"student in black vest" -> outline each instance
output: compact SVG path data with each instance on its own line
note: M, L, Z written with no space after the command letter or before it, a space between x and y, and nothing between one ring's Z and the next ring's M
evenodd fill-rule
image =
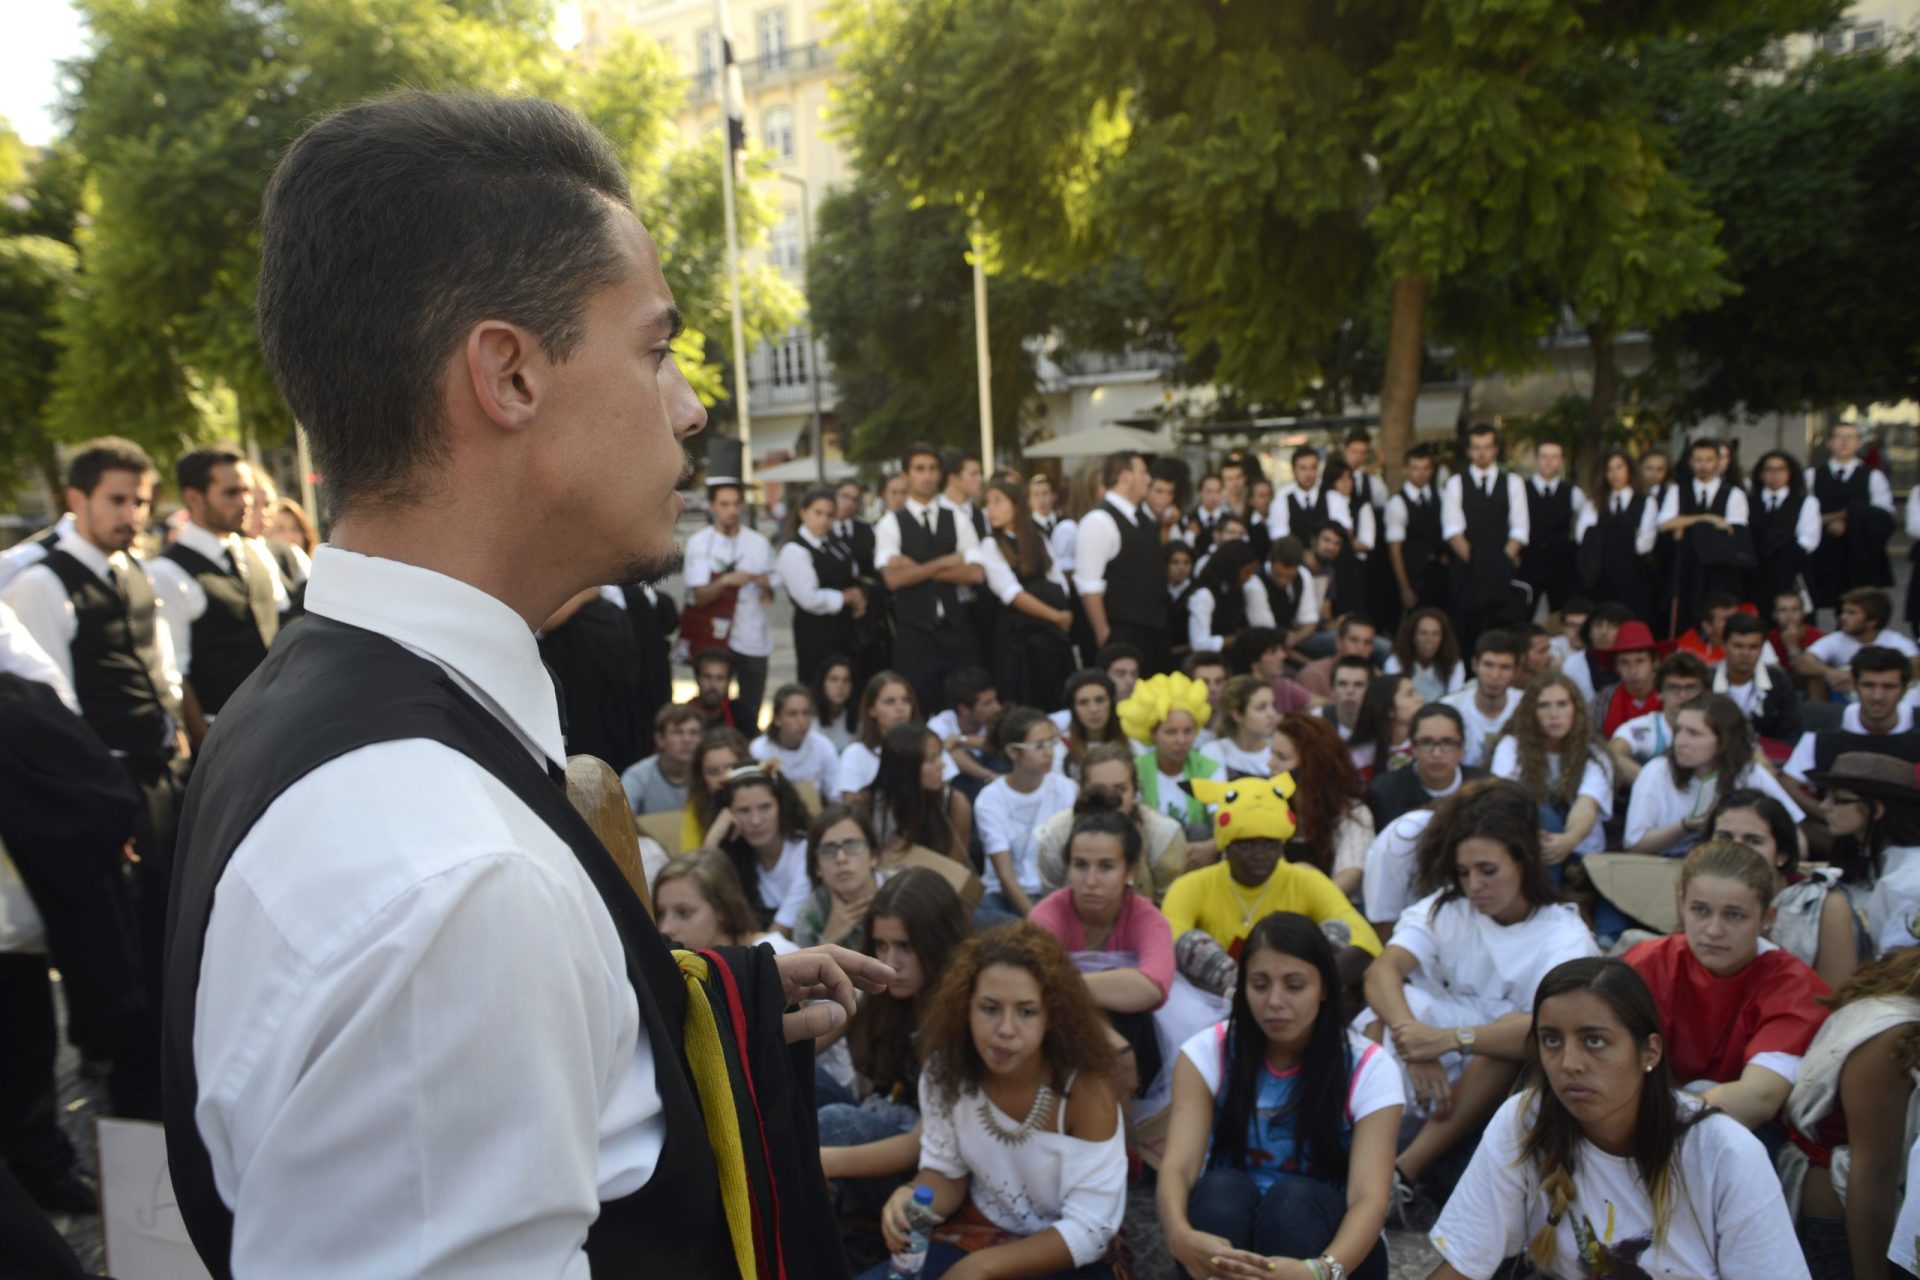
M108 437L84 445L70 460L65 499L75 518L74 529L38 564L20 573L4 595L23 627L68 676L86 722L119 761L143 799L133 851L139 858L133 869L142 961L150 993L157 997L176 829L190 748L184 728L179 675L169 628L147 571L129 553L150 512L156 474L147 454L129 441Z
M1081 519L1077 535L1075 578L1097 648L1113 643L1130 643L1144 656L1143 675L1150 676L1167 670L1168 642L1166 628L1168 605L1159 530L1144 506L1150 479L1144 455L1134 450L1107 455L1102 467L1103 499Z
M187 451L175 464L176 479L188 517L175 541L150 565L149 573L165 605L177 662L184 678L185 725L196 747L229 697L263 660L279 629L285 593L273 568L244 533L254 496L253 470L242 455L230 448L205 447Z
M1440 494L1435 482L1436 461L1430 445L1416 445L1405 454L1402 488L1387 501L1384 534L1402 609L1408 611L1422 607L1446 607L1449 595L1450 552L1442 531Z
M670 348L680 321L615 151L579 117L544 102L410 93L345 109L297 138L270 181L262 216L259 312L263 351L328 480L334 538L317 553L303 622L288 631L211 730L183 819L165 1011L167 1141L173 1185L194 1244L213 1276L307 1274L318 1264L336 1275L517 1274L725 1276L761 1242L790 1276L846 1276L816 1150L810 1040L844 1021L857 983L878 991L888 968L833 948L784 955L720 947L711 959L733 982L765 1140L749 1118L740 1149L715 1151L701 1118L704 1105L736 1105L725 1080L696 1076L682 1045L689 1007L724 984L690 987L637 895L558 784L567 754L554 685L539 660L532 629L587 587L662 575L672 562L682 444L705 420ZM729 1225L719 1179L723 1163L778 1196L781 1217ZM502 1177L497 1157L507 1152L535 1177ZM782 1015L814 994L833 999Z
M1793 455L1777 450L1762 455L1755 467L1748 502L1756 564L1750 573L1744 598L1766 607L1782 593L1800 591L1810 559L1820 546L1821 524L1818 503L1806 493L1802 469Z
M1292 536L1309 545L1321 525L1334 520L1352 530L1353 519L1348 499L1332 492L1322 481L1322 460L1319 451L1311 446L1303 446L1295 451L1290 460L1293 482L1279 491L1274 500L1267 519L1273 538Z
M971 521L962 521L955 509L940 502L943 473L941 454L929 444L910 445L901 461L910 494L900 510L884 515L876 527L876 564L890 595L895 625L893 668L906 678L925 714L944 708L944 674L959 667L981 665L972 619L959 598L958 587L984 583L984 569L967 559L980 543Z
M1501 440L1494 427L1481 425L1468 430L1468 471L1449 478L1442 493L1442 532L1453 555L1450 591L1450 611L1463 648L1470 652L1481 630L1506 629L1524 622L1524 594L1515 584L1516 569L1530 536L1527 485L1518 475L1499 467Z
M1619 602L1632 616L1644 618L1652 607L1648 558L1656 543L1658 507L1649 496L1636 491L1634 462L1626 452L1614 448L1604 455L1602 464L1603 496L1591 503L1576 524L1580 577L1593 600Z
M1888 587L1894 582L1886 545L1894 529L1895 511L1891 489L1886 475L1860 459L1861 429L1854 423L1838 423L1829 431L1827 462L1807 470L1806 482L1821 511L1822 541L1813 559L1811 575L1815 608L1838 609L1841 595L1852 588L1866 586Z
M970 526L976 542L986 539L988 523L983 504L985 479L980 457L972 450L948 449L941 453L942 477L941 505L951 509L961 523ZM989 590L969 585L959 585L958 596L972 626L978 651L985 654L993 646L1000 605Z
M777 572L792 601L797 679L810 686L817 680L821 666L829 655L854 651L856 619L865 612L866 602L858 581L853 547L835 535L833 523L837 499L832 490L815 486L802 496L799 509L800 523L793 539L783 545L776 559Z
M874 534L872 525L860 516L864 489L859 480L849 479L841 482L834 488L835 508L831 531L833 536L850 548L858 576L868 577L874 573Z
M1526 487L1529 516L1528 538L1520 563L1520 577L1532 589L1535 602L1545 598L1549 611L1558 611L1577 588L1574 530L1588 508L1587 496L1564 475L1565 451L1559 441L1543 440L1536 445L1536 470Z
M861 517L865 489L858 480L848 479L837 485L833 537L850 550L855 572L855 582L865 599L864 607L854 616L853 647L846 651L854 660L856 688L863 687L866 680L891 664L893 646L890 611L886 591L875 564L876 539L874 525Z
M1709 592L1724 591L1737 596L1745 571L1733 561L1737 528L1744 537L1749 517L1746 493L1721 477L1718 441L1702 438L1693 441L1687 454L1692 479L1670 487L1659 513L1659 529L1675 537L1672 593L1668 615L1656 619L1656 632L1672 638L1702 614L1701 602Z

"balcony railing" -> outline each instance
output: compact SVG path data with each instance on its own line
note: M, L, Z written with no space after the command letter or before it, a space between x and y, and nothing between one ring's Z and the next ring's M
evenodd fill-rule
M834 52L829 46L816 42L799 46L792 46L741 60L739 64L743 89L750 90L786 83L835 66ZM691 105L702 105L716 100L720 91L720 71L716 68L697 72L689 80L688 96Z

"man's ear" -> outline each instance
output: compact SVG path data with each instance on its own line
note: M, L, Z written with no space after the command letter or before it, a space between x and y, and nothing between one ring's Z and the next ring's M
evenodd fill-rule
M488 320L476 324L468 333L464 351L467 382L477 406L493 425L511 431L530 426L544 388L544 362L539 359L538 340L524 328L506 321Z

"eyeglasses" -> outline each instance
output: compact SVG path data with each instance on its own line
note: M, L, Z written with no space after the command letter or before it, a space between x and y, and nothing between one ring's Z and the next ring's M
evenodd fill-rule
M836 860L845 857L853 857L870 852L870 844L864 838L852 838L841 842L824 842L818 846L817 855L821 861Z
M1463 749L1463 740L1454 738L1444 739L1421 738L1414 740L1412 746L1419 751L1429 753L1440 753L1456 751Z

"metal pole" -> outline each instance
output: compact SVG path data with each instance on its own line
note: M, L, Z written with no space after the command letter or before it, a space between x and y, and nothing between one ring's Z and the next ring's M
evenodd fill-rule
M722 189L735 373L734 384L738 429L742 447L741 481L750 494L753 467L747 362L740 289L734 183L733 129L736 118L744 122L743 96L738 67L734 56L727 0L716 0L716 20L723 53L723 146Z
M824 484L827 478L824 464L823 419L820 382L820 364L809 304L806 325L807 357L812 398L812 413L810 432L818 482ZM809 184L803 177L782 172L778 177L799 187L802 201L801 212L804 262L810 263L811 249L811 208Z
M979 413L982 467L990 475L994 468L994 434L991 399L991 367L989 349L987 287L980 241L980 229L977 221L971 229L971 256L973 273Z

